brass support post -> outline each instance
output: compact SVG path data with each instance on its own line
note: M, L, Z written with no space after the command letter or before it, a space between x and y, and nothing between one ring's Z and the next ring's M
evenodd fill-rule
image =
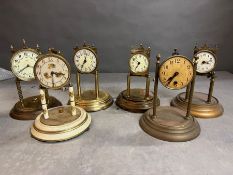
M211 97L212 99L214 85L215 79L215 72L211 72L210 83L208 97L207 102L210 103L211 101Z
M199 58L195 57L194 58L194 68L193 79L191 83L191 86L189 94L189 99L187 108L187 112L185 118L188 119L190 115L191 110L192 102L193 95L195 82L196 76L197 63L197 59Z
M145 98L147 99L149 97L149 93L150 81L150 76L148 73L148 76L146 78L146 89Z
M80 73L78 72L76 73L77 85L77 98L80 98L81 96L81 91L80 78Z
M17 77L16 80L15 80L18 94L20 103L21 103L21 106L24 107L23 99L23 95L21 87L20 81Z
M96 99L100 98L99 97L99 81L98 72L96 69L95 76L95 87L96 95Z
M130 94L130 83L131 77L129 73L127 76L127 95L129 98Z
M187 102L189 98L190 92L191 84L190 82L186 88L185 99L186 103Z

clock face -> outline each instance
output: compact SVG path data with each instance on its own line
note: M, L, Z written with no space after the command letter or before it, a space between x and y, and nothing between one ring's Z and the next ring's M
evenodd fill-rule
M216 62L214 55L209 52L205 51L200 51L202 52L199 52L195 55L198 57L197 64L197 72L200 73L207 73L213 70L215 66L215 62Z
M91 51L87 49L82 49L80 50L79 50L75 53L74 60L76 66L79 71L83 73L90 73L94 71L96 69L97 65L97 59L95 54Z
M149 63L147 57L142 54L137 54L133 55L130 59L129 63L131 71L134 73L142 73L147 71L149 67Z
M186 87L190 82L192 80L194 71L192 62L190 61L185 57L178 55L177 56L173 56L168 59L164 62L162 64L160 67L159 72L159 76L160 80L163 85L164 86L170 89L180 89Z
M47 88L58 89L62 87L68 83L70 78L70 69L69 65L64 58L63 59L60 55L52 54L48 54L44 55L41 55L35 65L34 71L37 79L39 80L41 85Z
M37 60L37 56L40 54L38 52L32 49L23 49L13 54L11 61L11 69L15 76L21 80L26 81L30 81L34 79L35 79L33 69L35 64Z

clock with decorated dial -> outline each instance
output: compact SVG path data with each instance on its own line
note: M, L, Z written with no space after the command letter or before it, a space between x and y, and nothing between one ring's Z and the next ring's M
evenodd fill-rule
M216 59L215 57L211 52L203 50L204 51L198 51L200 52L196 53L196 57L198 57L197 64L197 72L201 74L203 74L211 72L215 67L216 63Z

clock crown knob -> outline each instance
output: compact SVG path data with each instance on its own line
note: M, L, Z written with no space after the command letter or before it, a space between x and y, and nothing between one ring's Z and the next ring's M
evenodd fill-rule
M10 47L12 53L16 52L15 51L14 47L13 46L12 44Z
M25 39L22 39L23 44L23 48L27 48Z
M179 55L179 53L177 48L175 48L172 54L173 55Z

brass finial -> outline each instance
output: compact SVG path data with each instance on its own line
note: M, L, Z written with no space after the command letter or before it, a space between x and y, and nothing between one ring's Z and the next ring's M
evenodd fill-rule
M25 39L22 39L23 44L23 48L27 48Z

